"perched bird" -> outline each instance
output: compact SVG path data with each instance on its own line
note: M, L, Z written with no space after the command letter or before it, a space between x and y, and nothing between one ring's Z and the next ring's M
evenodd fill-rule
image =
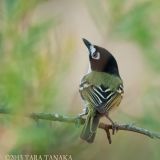
M84 102L84 112L79 115L82 116L86 115L86 120L80 137L89 143L93 142L96 134L97 126L98 128L100 118L104 116L112 123L113 128L117 126L116 125L111 119L108 114L110 110L116 106L120 106L119 105L123 96L124 91L123 90L123 83L119 73L117 62L111 53L105 49L96 45L91 44L88 40L84 39L83 40L84 43L88 49L89 53L89 70L87 74L82 78L81 83L79 87L79 91L82 98Z

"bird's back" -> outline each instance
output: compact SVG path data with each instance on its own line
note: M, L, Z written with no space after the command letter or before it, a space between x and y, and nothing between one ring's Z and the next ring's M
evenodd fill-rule
M113 90L116 89L119 85L123 85L123 82L121 78L115 75L113 75L103 72L101 72L93 71L89 73L83 77L81 82L82 82L81 84L86 81L88 84L97 85L95 86L102 85L105 87L111 87L109 88Z

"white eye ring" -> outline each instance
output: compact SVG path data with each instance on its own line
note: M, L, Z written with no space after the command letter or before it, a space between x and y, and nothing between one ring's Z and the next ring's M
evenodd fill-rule
M98 60L100 59L100 53L99 52L95 52L91 54L92 58Z
M100 59L100 53L96 51L96 49L92 44L90 47L91 56L92 58L97 60Z

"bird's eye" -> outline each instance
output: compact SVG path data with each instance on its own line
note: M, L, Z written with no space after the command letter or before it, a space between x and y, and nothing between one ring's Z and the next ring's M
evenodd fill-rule
M93 53L92 54L92 58L97 60L100 59L100 53L99 52L95 52Z

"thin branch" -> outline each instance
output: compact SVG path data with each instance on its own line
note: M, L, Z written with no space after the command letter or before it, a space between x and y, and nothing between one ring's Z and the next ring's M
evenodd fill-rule
M25 117L31 118L35 120L40 120L40 119L44 120L55 121L71 123L74 123L79 125L83 125L85 123L85 119L77 116L66 116L56 113L30 113L32 114L22 115L22 117L26 116ZM160 133L156 133L143 128L137 127L132 124L116 124L116 130L121 130L134 132L147 136L151 138L155 138L160 139ZM100 123L99 126L99 128L105 130L106 134L107 134L107 138L110 144L111 144L111 136L109 130L112 130L113 128L114 127L110 124ZM8 114L17 116L14 114L8 110L3 108L0 108L0 114Z

